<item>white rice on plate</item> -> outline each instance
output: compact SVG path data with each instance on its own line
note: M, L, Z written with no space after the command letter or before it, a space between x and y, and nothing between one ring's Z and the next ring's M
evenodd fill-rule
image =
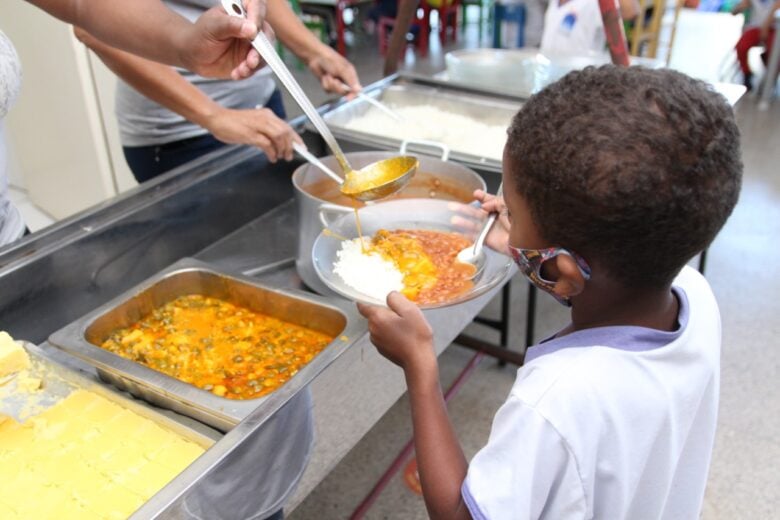
M352 240L344 240L341 244L341 248L337 253L337 259L333 267L333 272L341 278L345 284L373 299L385 301L388 294L393 291L399 291L404 288L403 275L398 269L393 262L386 259L376 252L363 253L359 237Z

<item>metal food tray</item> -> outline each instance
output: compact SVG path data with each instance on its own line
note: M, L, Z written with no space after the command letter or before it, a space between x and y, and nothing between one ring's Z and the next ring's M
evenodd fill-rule
M23 373L18 374L0 387L0 413L8 415L21 422L48 409L75 391L81 389L92 392L146 419L153 421L158 425L206 449L210 448L221 436L215 430L210 437L201 431L197 431L154 410L144 403L126 397L114 390L50 359L44 351L32 343L21 341L30 358L31 367ZM24 381L27 377L41 379L40 389L30 390Z
M225 273L208 264L193 259L185 258L78 320L49 336L50 343L96 367L100 376L119 388L154 404L193 418L224 431L228 431L281 389L287 395L294 395L312 381L316 375L338 357L362 331L355 311L345 302L330 300L308 293L270 288L249 277ZM215 297L290 322L329 334L336 338L287 382L275 391L257 399L237 400L223 398L138 363L121 357L98 346L116 329L132 325L156 308L184 294L202 294Z
M365 89L365 93L392 106L412 106L423 105L435 107L445 111L473 118L488 124L509 124L512 118L522 106L522 100L509 96L497 96L462 86L450 85L445 82L411 75L397 75L373 84ZM352 120L365 114L373 105L360 98L335 104L324 113L324 118L336 137L343 141L352 142L377 149L398 150L403 141L397 139L348 129L346 125ZM449 158L478 170L501 172L501 161L493 158L475 156L453 148ZM431 148L412 143L408 149L418 153L432 154Z

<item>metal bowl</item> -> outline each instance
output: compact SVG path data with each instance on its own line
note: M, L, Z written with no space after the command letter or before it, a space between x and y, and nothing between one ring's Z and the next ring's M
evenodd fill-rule
M401 229L424 229L451 232L463 232L460 228L451 223L451 218L455 215L450 202L430 199L404 199L378 203L358 210L364 236L372 236L380 229L396 230ZM354 213L350 210L333 222L329 229L332 233L320 233L316 240L312 249L312 259L315 271L325 285L340 295L351 300L376 305L386 305L386 302L375 299L346 285L340 277L332 271L342 240L332 235L338 235L349 239L356 238L358 234ZM512 261L506 256L486 248L486 256L484 268L474 281L474 287L468 292L448 301L433 304L419 305L425 309L445 307L468 301L484 294L508 278L512 272Z

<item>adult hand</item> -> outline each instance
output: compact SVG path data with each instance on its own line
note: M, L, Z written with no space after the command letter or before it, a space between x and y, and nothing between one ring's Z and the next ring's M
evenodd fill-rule
M436 358L433 346L433 331L418 307L398 292L391 292L387 298L388 308L367 305L358 303L358 310L369 322L369 331L371 341L382 355L395 364L401 367L407 373L436 368Z
M270 109L264 108L237 110L221 108L208 118L204 125L218 140L231 144L243 144L255 146L261 148L272 163L281 158L288 161L293 159L292 141L302 143L300 136L283 120L277 117Z
M321 50L316 56L309 61L308 65L313 74L319 78L323 89L328 92L344 95L344 94L355 93L362 89L357 73L353 65L336 51L329 47L322 45ZM350 88L345 88L345 84Z
M489 213L497 212L499 216L486 237L485 244L492 249L509 256L508 246L510 224L503 198L492 195L480 190L476 190L473 195L481 203L480 207L452 202L449 206L455 213L451 219L451 223L460 228L462 232L473 239L476 239L477 235L481 230L485 220Z
M265 0L243 0L247 15L246 19L228 15L221 6L215 6L199 17L197 21L189 26L188 30L182 32L178 47L182 54L181 60L189 70L206 77L231 78L237 80L251 76L260 65L262 61L257 51L252 48L250 41L255 38L259 27L265 27Z

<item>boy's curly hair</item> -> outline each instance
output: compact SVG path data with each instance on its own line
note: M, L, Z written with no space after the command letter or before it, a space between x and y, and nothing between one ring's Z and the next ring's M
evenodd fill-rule
M569 248L608 271L616 280L633 287L660 287L669 283L688 260L708 246L732 212L740 192L742 166L737 126L731 109L724 98L699 81L672 70L651 70L639 67L623 68L609 65L572 72L531 98L514 118L510 126L507 147L514 183L529 205L534 222L545 239L555 245Z

